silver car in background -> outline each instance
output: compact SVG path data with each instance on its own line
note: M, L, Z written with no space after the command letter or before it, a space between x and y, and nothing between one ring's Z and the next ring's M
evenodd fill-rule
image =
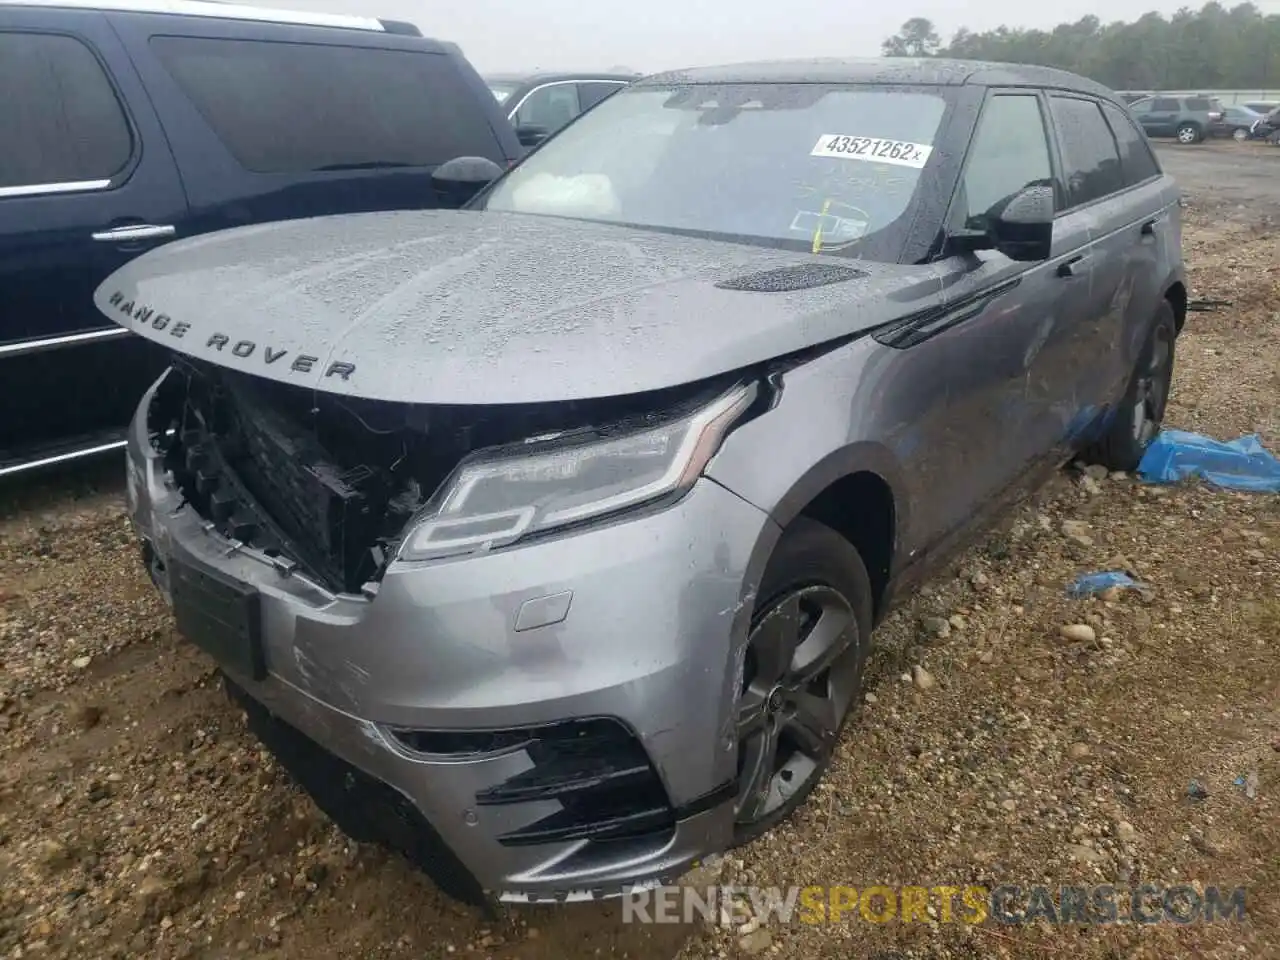
M481 191L466 210L357 215L257 226L172 244L136 260L101 286L96 301L107 315L174 352L173 366L141 402L128 443L129 505L152 577L171 599L179 630L217 659L258 734L347 832L399 848L456 896L514 901L602 897L678 875L697 859L760 835L795 810L819 781L857 696L873 627L891 607L1014 498L1074 454L1132 470L1161 423L1186 304L1177 192L1127 111L1106 88L1049 68L878 60L757 64L651 76L606 99Z

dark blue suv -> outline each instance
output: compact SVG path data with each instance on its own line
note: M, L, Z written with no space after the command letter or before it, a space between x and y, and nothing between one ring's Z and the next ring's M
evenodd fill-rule
M193 0L0 0L0 173L0 476L122 447L124 430L138 398L166 363L165 353L107 320L93 305L92 292L105 277L133 257L170 239L256 223L343 213L460 205L478 188L475 169L506 168L523 152L500 106L455 45L426 39L410 23L260 9ZM461 157L483 158L483 163L441 164ZM330 261L316 264L328 275L342 267Z

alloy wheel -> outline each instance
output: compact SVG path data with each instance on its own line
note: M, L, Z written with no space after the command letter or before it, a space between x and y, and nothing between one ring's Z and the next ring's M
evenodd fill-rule
M1197 134L1194 128L1189 127L1185 127L1177 130L1177 138L1181 143L1188 144L1194 143L1197 138Z
M1236 128L1232 134L1233 138L1237 141L1245 141L1248 137L1248 132L1241 128Z
M743 682L737 713L739 792L735 811L738 824L754 824L775 814L791 797L806 790L823 771L856 690L858 665L858 625L851 604L838 590L822 585L792 589L759 613L748 640Z
M1172 348L1171 333L1163 327L1157 327L1152 341L1149 358L1145 368L1138 377L1132 411L1132 420L1135 439L1144 447L1154 438L1162 422L1171 382L1171 366Z

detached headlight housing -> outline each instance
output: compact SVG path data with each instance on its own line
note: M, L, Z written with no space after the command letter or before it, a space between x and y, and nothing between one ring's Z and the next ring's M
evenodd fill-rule
M463 462L445 483L403 541L398 557L403 560L428 560L483 551L508 545L523 537L615 513L683 493L694 484L728 432L757 399L757 385L743 383L689 414L650 428L574 442L530 443L487 451Z

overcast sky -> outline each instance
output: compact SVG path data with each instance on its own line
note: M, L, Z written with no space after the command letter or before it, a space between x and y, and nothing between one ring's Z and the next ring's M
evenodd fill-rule
M620 64L643 72L736 61L807 56L877 56L881 41L911 15L931 18L945 42L959 26L979 31L1000 26L1048 27L1093 13L1104 21L1133 20L1152 9L1168 15L1183 5L1199 7L1197 0L1064 0L1052 4L1010 0L909 0L905 3L840 0L454 0L446 3L423 0L259 0L264 5L402 19L417 23L425 35L456 41L480 72L533 69L603 69ZM1266 12L1280 13L1280 0L1258 0L1257 5Z

